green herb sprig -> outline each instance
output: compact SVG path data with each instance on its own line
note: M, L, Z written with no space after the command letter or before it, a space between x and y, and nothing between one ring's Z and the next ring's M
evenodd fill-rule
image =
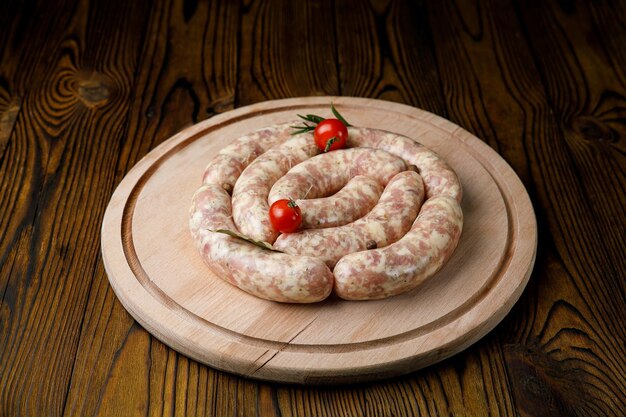
M263 249L275 252L285 253L281 251L274 248L270 243L256 240L250 237L240 233L227 229L218 229L216 230L208 229L209 231L218 233L222 233L248 242Z
M297 114L297 116L303 120L301 125L290 126L297 131L295 131L290 134L294 135L314 131L318 124L326 118L320 116L312 114L303 115ZM336 118L340 121L347 127L352 127L341 114L337 111L332 102L331 103L331 111Z

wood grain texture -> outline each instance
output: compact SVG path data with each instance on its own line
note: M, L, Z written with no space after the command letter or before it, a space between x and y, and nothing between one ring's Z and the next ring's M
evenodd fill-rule
M305 1L273 0L267 1L253 0L244 2L241 18L240 51L239 58L237 104L244 105L272 98L282 98L315 95L330 95L337 94L338 83L336 57L336 39L332 25L334 17L330 1ZM324 53L318 54L321 49Z
M57 8L49 5L33 15L29 5L24 5L21 26L23 43L11 46L20 59L7 69L11 93L22 98L20 116L16 121L2 161L3 199L11 218L8 234L3 232L1 282L6 285L1 308L0 380L3 415L62 415L64 407L92 276L99 257L97 253L101 204L99 190L102 185L111 184L112 178L104 167L111 165L118 151L112 143L124 124L143 27L141 23L142 3L138 2L132 7L113 8L106 4L69 3ZM113 26L104 24L115 18L125 30L113 31ZM25 42L30 31L40 34L35 42Z
M175 132L198 121L229 109L234 105L237 62L237 33L239 18L239 5L234 3L174 1L155 3L147 15L145 42L140 55L135 89L129 108L129 121L121 138L122 146L112 172L116 185L126 172L151 149ZM150 415L159 415L164 411L155 404L170 404L172 397L163 397L163 391L181 392L175 388L178 379L172 379L171 372L177 373L177 368L170 369L169 377L165 372L167 362L174 363L180 356L174 352L168 352L158 340L151 338L138 327L118 302L111 289L101 264L90 293L81 339L76 358L76 367L91 371L78 374L73 378L67 401L66 415L100 415L123 414L124 410L137 404ZM126 361L133 361L133 370L125 369ZM112 186L105 191L109 197L114 190ZM203 367L202 374L216 372ZM135 352L137 357L123 353Z
M435 1L375 0L367 2L297 2L302 8L279 2L257 1L226 2L191 0L129 6L124 1L0 1L0 415L207 415L322 415L345 416L378 415L569 415L595 416L625 415L624 292L624 124L625 68L624 3L619 1ZM536 271L519 303L499 327L464 353L408 376L378 383L328 389L256 383L208 368L169 350L134 323L109 288L98 254L98 225L113 189L131 167L152 148L182 128L227 109L268 99L319 94L369 96L415 105L448 118L482 138L513 166L531 194L540 225L540 243ZM132 98L131 106L114 93L114 106L94 107L77 117L78 106L67 92L66 76L56 76L60 55L71 56L76 69L105 73ZM82 95L97 103L103 91L87 79ZM112 112L127 115L121 129L111 128ZM72 256L61 265L56 250L65 247ZM117 73L131 74L134 82L118 81ZM133 59L117 54L136 49ZM336 51L319 59L319 49ZM66 323L51 331L51 322ZM262 46L263 35L272 45Z
M345 1L336 3L336 16L350 15L350 19L338 19L336 25L339 63L350 60L350 65L340 65L341 94L348 96L363 96L401 102L415 106L445 117L447 112L443 105L437 70L431 48L432 41L423 4L418 3L385 1L379 2Z
M551 102L549 88L546 94L540 68L528 65L533 59L533 52L521 35L526 27L538 29L540 25L519 21L519 11L513 7L487 3L476 6L472 5L458 6L440 3L430 9L434 21L452 16L453 25L437 27L434 42L439 43L438 36L453 37L459 42L444 44L449 47L437 49L439 63L449 63L457 57L464 57L457 67L448 64L446 71L441 71L447 99L452 107L451 119L465 125L469 108L455 108L455 97L461 89L477 91L471 101L481 112L471 118L487 128L477 127L471 129L480 134L505 156L528 183L532 174L531 190L538 189L541 197L553 200L548 202L543 201L541 213L551 212L554 205L570 204L584 207L594 196L581 192L583 178L577 175L560 184L553 184L569 172L596 170L592 161L582 170L571 160L566 141L567 129L553 129L564 110L555 108ZM592 301L601 299L599 294L588 294L588 307L573 301L562 276L549 275L543 279L558 280L559 284L540 297L547 305L543 308L561 310L560 324L569 319L573 322L571 330L561 331L557 339L550 339L551 346L544 345L544 326L505 346L506 369L510 378L528 381L513 388L514 396L525 414L571 415L598 412L603 415L610 415L621 407L616 400L623 389L616 380L607 377L609 368L623 372L616 363L606 366L607 361L623 358L623 334L617 333L615 342L605 346L585 347L590 350L586 355L581 351L580 336L599 331L593 323L580 329L579 309L599 308L598 314L608 313L623 323L623 301L611 312ZM559 210L559 216L572 213L574 217L562 222L567 227L554 233L558 240L570 233L574 222L579 223L585 219L593 223L601 221L590 209L583 209L575 215L569 210ZM611 269L623 260L623 250L602 267L610 269L600 278L602 287L618 276ZM554 58L552 51L556 43L542 34L540 38L547 48L541 56L553 66L566 57ZM589 398L597 394L598 389L608 396L606 405L592 411L586 404ZM608 201L600 203L604 210L620 207L620 203L609 204L613 198L620 199L623 211L623 192L607 194ZM616 213L610 228L623 236L623 213ZM597 226L590 226L585 236L608 242L619 242L621 238L606 240L594 231ZM550 16L549 9L534 9L532 21ZM624 171L601 171L609 176L620 178ZM612 287L618 298L623 297L623 278L621 286ZM544 252L554 250L546 235L542 240L546 245ZM571 309L562 310L559 306L565 300L573 304ZM472 71L450 69L469 64ZM518 137L515 147L510 147L511 137ZM550 70L551 76L569 71ZM576 33L582 25L574 25L569 29ZM615 384L619 385L616 392L605 384ZM611 158L623 158L619 151L612 154ZM539 220L550 223L554 220L549 216ZM576 386L583 377L585 381L584 388ZM440 33L457 30L458 35ZM560 96L570 97L566 92L558 92ZM566 183L573 188L563 192ZM582 279L587 281L588 274L580 274ZM541 172L549 167L553 172ZM600 128L586 127L596 131Z
M593 36L585 35L595 31L606 36L603 20L595 20L589 5L547 4L538 9L518 4L516 10L522 20L535 22L525 32L547 95L547 102L555 117L550 121L558 128L549 135L542 135L532 142L531 160L541 171L538 197L544 207L556 254L560 262L558 267L562 292L549 306L545 295L540 298L545 303L532 327L537 329L531 342L541 347L540 354L549 365L546 381L551 386L563 388L561 381L578 381L577 393L557 390L550 404L561 413L620 415L626 411L624 400L626 370L624 366L625 350L626 292L624 287L626 219L625 169L623 148L626 129L623 121L624 83L619 83L618 69L611 65L600 65L606 61L603 49L598 47ZM610 35L624 40L626 32L621 28ZM614 13L623 16L620 6L615 5ZM551 54L549 60L540 55L548 49ZM606 169L597 169L601 163ZM603 340L599 345L593 340ZM553 76L558 71L561 77Z

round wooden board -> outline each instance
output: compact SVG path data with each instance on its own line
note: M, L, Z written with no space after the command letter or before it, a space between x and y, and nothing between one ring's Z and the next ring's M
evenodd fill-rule
M419 109L386 101L343 97L310 97L264 102L225 113L183 130L148 154L125 177L110 200L102 225L102 248L104 263L113 289L126 309L153 335L176 350L213 367L249 377L284 382L311 383L344 383L378 379L408 373L460 352L490 331L510 310L527 284L535 257L537 241L536 219L526 190L510 166L487 145L451 122ZM387 130L409 136L436 151L456 170L464 188L464 231L454 255L437 275L410 293L380 301L350 302L334 298L312 305L281 304L254 298L216 277L205 266L192 241L187 224L191 196L199 186L205 165L222 147L242 135L262 127L294 119L296 113L328 114L331 100L351 124Z

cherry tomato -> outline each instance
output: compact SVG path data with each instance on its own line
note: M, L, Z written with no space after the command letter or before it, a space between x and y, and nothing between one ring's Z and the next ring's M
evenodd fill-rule
M325 152L331 151L343 148L345 147L348 136L348 130L344 123L337 119L326 119L318 123L318 124L314 131L314 136L315 142L319 149ZM328 144L330 140L332 143Z
M302 222L301 210L294 200L282 199L272 203L269 212L270 222L275 230L281 233L290 233L296 231Z

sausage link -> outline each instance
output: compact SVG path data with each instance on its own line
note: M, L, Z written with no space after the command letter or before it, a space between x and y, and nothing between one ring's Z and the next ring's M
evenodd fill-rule
M297 204L301 208L302 216L302 229L319 229L344 225L354 221L366 215L375 205L379 199L383 190L383 186L377 181L369 177L360 175L353 178L340 190L335 194L328 197L308 199L301 199L297 200Z
M365 128L349 128L348 146L371 147L381 149L403 158L408 164L416 166L423 179L426 192L426 199L441 195L449 195L461 203L462 197L462 187L456 174L443 159L426 147L407 137L387 132Z
M308 303L320 301L326 298L332 290L334 276L324 262L313 257L303 256L297 257L290 255L266 250L239 239L213 231L219 229L236 230L231 218L231 207L230 196L219 185L204 185L196 191L193 197L189 221L190 229L197 247L206 263L215 274L246 292L258 297L274 301L294 303Z
M301 198L306 194L311 198L323 197L335 193L344 186L353 176L364 175L374 179L384 186L398 173L406 170L406 164L401 158L383 150L368 148L352 148L329 152L311 158L295 166L272 186L268 199L270 204L279 199L290 198L296 199Z
M272 228L269 218L268 195L273 184L293 166L297 165L320 152L309 134L294 137L272 148L254 160L242 173L235 185L232 195L232 208L234 222L240 232L254 239L273 243L279 234Z
M367 249L373 240L378 247L383 247L401 238L410 228L418 213L423 197L424 192L422 180L417 173L410 171L405 171L396 175L389 183L383 192L379 201L373 209L364 217L354 222L343 226L323 229L312 229L296 233L282 234L276 241L274 247L287 253L302 255L316 256L332 268L339 259L348 254Z
M232 188L244 169L256 158L274 146L290 138L293 130L290 126L293 123L288 123L260 129L250 134L242 136L229 145L224 148L210 161L205 169L203 177L203 184L216 184L222 186L227 183Z
M385 150L393 154L401 156L410 164L415 165L423 179L426 192L426 199L438 196L446 195L456 199L459 203L462 198L462 190L461 185L455 172L449 167L447 163L431 150L409 138L400 136L393 139L384 138L378 143L378 148Z
M463 217L461 209L456 200L448 196L438 196L430 199L425 202L411 229L403 238L387 247L349 254L340 259L334 268L335 290L339 297L349 300L364 300L385 298L411 290L436 273L451 256L458 243L462 229Z

